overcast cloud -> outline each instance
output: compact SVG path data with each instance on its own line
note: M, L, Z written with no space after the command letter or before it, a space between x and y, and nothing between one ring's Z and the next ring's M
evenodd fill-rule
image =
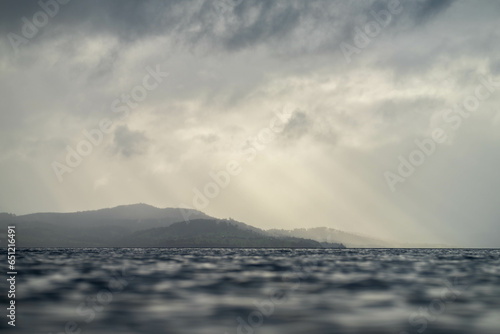
M286 228L326 226L386 239L470 246L500 246L500 207L498 198L500 157L500 26L498 1L411 1L398 5L390 1L131 1L73 1L58 5L57 12L34 32L24 25L43 9L36 1L0 2L0 89L2 101L0 123L0 211L22 214L40 211L78 211L141 202L161 207L194 206L194 195L213 179L210 175L226 169L229 161L236 160L242 168L201 210L216 217L230 217L263 228ZM447 136L412 174L390 187L386 172L397 174L401 156L407 160L418 147L415 141L429 140L437 127L444 130ZM480 85L483 96L473 112L447 112L456 105L470 102ZM356 44L367 23L376 22L375 15L382 21L365 35L363 48ZM91 151L68 165L68 148L75 151ZM382 11L391 15L385 25ZM58 178L53 162L60 164ZM23 29L33 34L27 39Z

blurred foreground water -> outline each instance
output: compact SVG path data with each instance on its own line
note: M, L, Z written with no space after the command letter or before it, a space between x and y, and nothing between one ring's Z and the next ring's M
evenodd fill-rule
M16 328L7 325L6 295L8 290L6 280L2 279L0 300L3 312L0 328L1 333L91 333L95 334L130 333L160 333L219 334L324 333L500 333L500 250L428 249L146 249L90 249L20 249L17 255ZM6 273L6 261L2 261L2 271ZM6 259L4 249L1 257Z

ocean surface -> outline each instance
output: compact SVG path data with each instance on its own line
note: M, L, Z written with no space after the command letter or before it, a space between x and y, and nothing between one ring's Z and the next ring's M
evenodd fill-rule
M6 279L2 279L0 303L3 314L0 329L0 333L91 333L96 334L125 333L184 333L188 334L279 333L382 333L386 334L427 333L500 333L500 250L453 249L199 249L19 249L17 256L16 311L16 328L8 327L6 315L7 291ZM3 272L7 272L5 259L0 265ZM1 258L6 259L4 249Z

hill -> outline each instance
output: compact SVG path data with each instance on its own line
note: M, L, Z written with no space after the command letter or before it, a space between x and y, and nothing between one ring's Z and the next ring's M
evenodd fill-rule
M417 243L410 243L382 240L366 236L350 233L335 229L324 227L316 227L314 228L303 228L290 230L276 229L271 229L266 231L269 235L276 236L284 236L311 239L319 242L324 245L327 243L338 243L344 245L349 248L450 248L450 245Z
M261 230L244 228L227 220L214 220L200 219L187 222L179 222L166 227L151 229L137 232L130 236L120 241L126 245L130 245L134 247L240 247L265 247L320 248L321 244L315 241L301 238L287 237L271 237Z
M305 238L315 240L322 243L330 242L341 243L350 248L387 248L396 247L393 243L368 237L342 231L335 229L324 227L316 227L314 228L303 228L290 230L274 229L266 230L270 235L279 236L283 236Z
M265 231L243 223L232 220L219 220L195 210L172 208L161 209L144 204L136 204L98 210L70 213L39 213L17 216L6 214L0 214L0 245L5 247L5 235L1 234L10 225L16 225L16 238L18 247L302 247L306 248L335 247L344 247L338 244L322 244L317 241L292 236L270 235ZM184 221L185 216L189 216L190 221Z

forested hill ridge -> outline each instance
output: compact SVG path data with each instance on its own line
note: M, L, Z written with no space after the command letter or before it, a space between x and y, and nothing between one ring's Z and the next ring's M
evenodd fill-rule
M232 223L232 221L224 220L215 220L199 219L187 222L179 222L166 227L156 228L147 230L139 231L119 241L125 245L129 245L133 247L285 247L298 248L296 247L313 248L318 248L322 247L321 243L307 239L291 237L274 237L267 235L264 231L245 228Z
M16 225L16 247L243 247L338 248L345 248L342 244L331 242L321 242L310 239L290 236L272 235L265 231L243 223L232 220L222 220L214 218L195 210L172 208L161 209L144 204L135 204L100 210L69 213L40 213L18 216L0 213L0 247L6 247L6 236L7 226ZM189 220L185 221L186 216Z

